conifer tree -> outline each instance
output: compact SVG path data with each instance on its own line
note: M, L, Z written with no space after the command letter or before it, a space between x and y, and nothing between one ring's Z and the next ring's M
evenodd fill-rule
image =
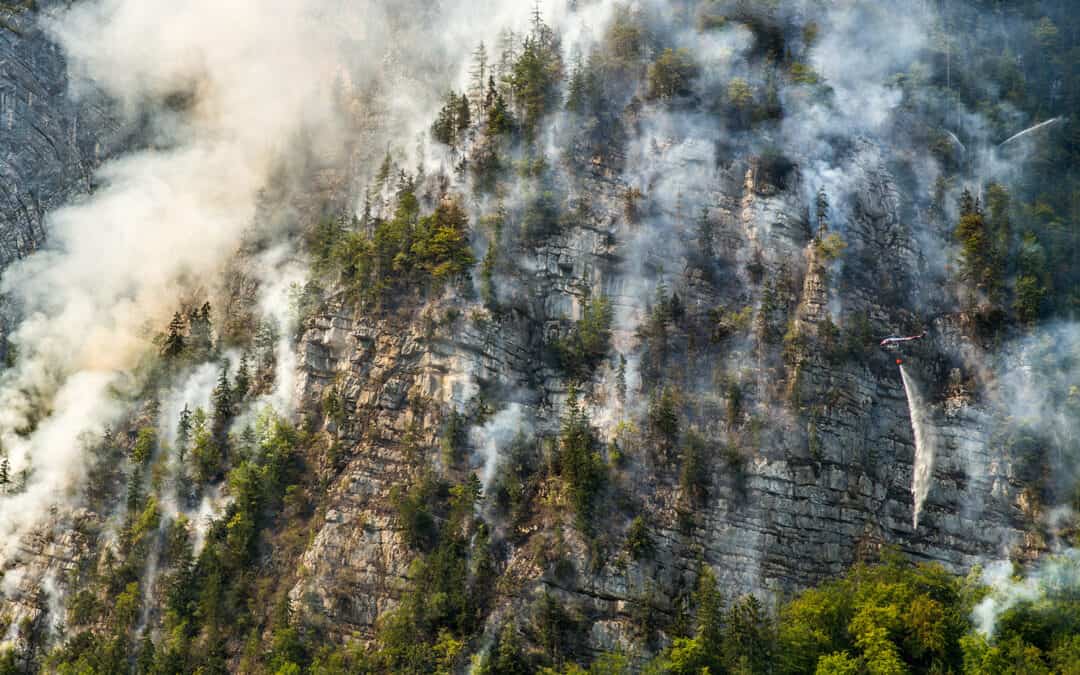
M232 399L237 404L243 401L247 395L251 384L250 377L249 354L246 350L242 355L235 378Z
M201 307L190 312L188 318L189 328L189 340L187 346L193 358L198 361L208 358L214 351L211 317L211 304L207 301Z
M180 414L177 433L177 442L178 460L182 463L186 454L191 436L192 424L192 412L186 402L184 407Z
M126 505L128 513L135 513L141 509L143 499L142 495L141 478L137 466L130 471L127 483L127 496Z
M232 388L229 383L227 363L223 362L221 368L217 384L212 395L212 404L213 404L211 429L214 440L219 443L225 443L228 425L234 413Z
M470 94L479 113L486 110L488 101L485 95L485 86L489 79L488 56L485 44L482 40L473 54L473 63L470 73L471 83Z
M463 93L458 100L455 117L456 130L459 140L467 131L471 124L471 120L470 105L468 97Z
M820 188L816 198L816 215L818 227L816 236L819 241L823 240L828 230L828 216L829 202L827 194L823 187Z
M184 352L185 344L185 323L183 318L179 312L175 312L169 326L169 331L164 343L162 350L163 357L174 358L179 356Z
M626 401L627 390L626 373L627 361L625 356L619 353L619 362L616 374L616 392L619 403L624 405Z

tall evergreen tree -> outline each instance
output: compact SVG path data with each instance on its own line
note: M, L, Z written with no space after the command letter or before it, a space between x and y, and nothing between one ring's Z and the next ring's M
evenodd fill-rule
M235 404L239 404L247 396L251 383L250 375L249 356L248 352L244 351L242 355L234 381L232 400Z
M186 402L180 414L177 431L177 449L179 461L182 463L188 449L191 436L192 422L192 412Z
M224 444L227 436L228 426L234 414L233 401L233 391L229 381L227 362L223 362L220 369L218 381L212 395L212 418L211 429L214 440L220 444Z
M162 350L163 357L174 358L179 356L184 352L185 346L185 332L186 324L180 312L175 312L169 326L169 331L166 337Z
M213 352L214 347L213 340L213 333L211 319L211 304L207 301L199 308L191 311L188 317L189 329L189 336L188 349L194 359L200 361L207 359Z

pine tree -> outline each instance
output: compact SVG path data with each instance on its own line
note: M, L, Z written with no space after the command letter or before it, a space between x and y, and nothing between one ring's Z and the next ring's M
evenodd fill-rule
M5 493L11 481L10 472L10 462L8 457L4 456L0 461L0 493Z
M467 132L471 124L470 103L467 95L462 94L458 100L455 116L456 130L459 138Z
M393 161L391 153L388 148L376 176L376 181L379 191L384 190L393 170Z
M540 36L546 27L542 15L541 0L534 0L534 4L531 16L531 23L534 36Z
M212 399L213 408L211 429L214 440L221 445L225 442L229 423L234 413L233 404L232 388L229 383L227 363L222 363L217 384L213 392Z
M186 402L184 407L180 414L178 425L177 438L177 442L178 460L182 463L186 454L191 435L192 423L192 412Z
M276 357L275 352L279 336L275 323L268 321L264 321L260 325L255 337L254 342L255 349L257 356L257 369L262 370L272 370L275 365Z
M140 510L142 505L143 499L141 481L141 477L137 468L133 468L128 478L127 487L127 496L126 505L128 513L134 513Z
M708 207L703 207L698 223L698 238L702 254L711 259L714 246L714 236L713 227L709 217Z
M494 106L496 98L499 92L496 86L494 76L489 76L486 93L485 93L483 105L485 111L489 111Z
M213 426L208 430L206 415L202 408L197 408L192 417L192 461L194 465L196 478L205 483L219 474L222 468L222 446L212 432Z
M503 95L492 87L493 104L490 107L487 120L487 134L493 137L508 133L513 129L513 120L511 113Z
M992 301L996 302L999 288L999 275L994 253L994 240L979 201L973 197L968 190L964 190L960 200L961 217L954 233L961 247L961 272L964 279L974 288L984 292Z
M186 326L183 318L179 312L175 312L172 320L169 326L169 332L165 340L162 350L163 357L174 358L179 356L184 352L185 344L185 330Z
M484 89L489 77L487 48L482 40L473 54L473 64L470 72L471 82L470 94L478 112L486 111L488 107L488 99L485 95Z
M207 358L212 354L214 346L213 341L211 317L211 304L207 301L199 308L189 313L188 320L190 328L190 338L187 346L195 360L202 360Z
M242 354L235 379L232 400L236 403L242 402L247 395L250 386L249 355L247 351Z
M703 565L694 596L694 604L697 608L696 624L697 622L696 638L701 641L703 649L706 653L715 655L719 653L726 627L723 606L723 601L713 569L707 565ZM715 672L722 672L718 667Z
M619 403L625 405L626 401L627 389L626 373L627 361L624 355L619 353L619 362L616 374L616 392Z
M134 671L138 675L149 675L154 672L155 654L155 647L150 634L151 630L146 630L142 639Z
M567 110L579 114L584 114L587 110L587 93L586 76L580 58L575 60L568 86L568 93L566 106Z
M679 419L675 392L669 387L665 387L658 396L654 393L649 409L649 422L654 434L665 448L670 449L678 441L679 429Z
M819 241L823 240L828 230L828 218L829 202L827 194L822 187L817 194L816 203L816 214L818 227L816 236Z
M456 143L458 128L456 116L458 111L458 100L456 94L452 91L447 94L443 107L440 110L431 128L432 137L441 144L453 147Z

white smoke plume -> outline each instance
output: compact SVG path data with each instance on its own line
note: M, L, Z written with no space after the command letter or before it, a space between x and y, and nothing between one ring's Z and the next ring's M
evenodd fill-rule
M974 607L972 617L978 631L991 638L1001 616L1010 609L1022 603L1036 601L1062 592L1075 593L1075 589L1080 588L1080 552L1071 549L1062 554L1045 558L1034 568L1021 577L1015 576L1013 564L1007 561L993 562L984 569L981 581L992 589L989 594Z
M502 25L528 25L529 6L504 1L482 8L463 2L446 3L324 0L256 0L171 2L167 0L89 0L58 11L46 19L47 28L68 58L73 96L102 93L115 101L132 125L142 128L147 146L109 164L97 175L97 192L50 215L48 247L4 272L2 288L21 320L9 337L19 362L0 377L0 439L16 471L30 471L26 489L0 503L1 558L11 553L23 532L80 480L83 434L97 435L124 415L123 391L132 384L127 374L151 348L147 335L165 325L183 297L215 291L219 275L255 218L258 195L300 141L311 157L335 156L349 139L343 119L361 117L381 130L358 135L371 143L357 152L361 158L381 157L385 138L409 138L426 129L444 90L466 78L468 56L480 39L494 45ZM283 253L262 274L266 314L279 316L278 271L295 282L297 266ZM288 407L293 385L290 373L281 374L271 404ZM281 371L292 368L291 347L278 348Z
M182 294L211 280L235 251L244 229L251 224L258 192L281 153L301 130L310 128L315 143L332 141L338 127L328 91L338 63L339 24L320 16L331 3L312 3L196 0L192 3L99 1L79 4L51 19L49 29L70 58L74 94L94 85L122 104L133 115L172 96L182 111L157 115L152 149L136 152L107 166L98 177L102 187L90 198L51 214L49 247L5 272L2 290L14 300L24 319L9 337L19 352L18 363L0 380L0 436L16 467L33 470L26 491L7 500L0 512L0 532L10 549L23 529L78 475L80 433L99 432L124 411L112 390L123 385L123 376L148 349L143 326L163 326Z
M532 427L525 408L517 403L512 403L496 414L484 426L475 428L470 432L472 445L476 448L476 455L481 467L481 482L485 490L489 488L498 466L499 457L520 434L528 434Z

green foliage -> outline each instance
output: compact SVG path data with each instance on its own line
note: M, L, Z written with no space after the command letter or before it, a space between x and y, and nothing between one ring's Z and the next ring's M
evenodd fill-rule
M435 517L428 505L446 500L448 493L448 486L431 474L427 474L417 481L406 491L397 486L391 493L391 499L397 511L404 539L412 548L422 551L432 551L438 540L438 530Z
M133 446L131 456L132 462L138 465L145 465L150 459L157 444L157 435L154 427L144 427L139 429L135 442Z
M197 480L202 483L207 483L219 476L224 466L224 455L218 439L215 438L209 426L205 412L199 407L191 416L191 449L190 454L194 467L194 474Z
M345 229L334 221L325 221L309 233L308 245L315 258L315 269L325 275L332 273L353 298L362 301L383 301L405 297L418 292L435 293L448 282L464 276L476 262L469 245L468 219L461 205L454 199L442 199L433 213L422 217L412 178L402 174L399 181L397 205L392 218L374 221L371 232Z
M106 548L101 563L102 576L77 593L71 625L95 629L72 633L71 638L47 657L46 671L66 673L124 673L225 672L227 636L231 630L243 634L258 617L251 611L256 602L252 586L265 531L274 523L285 493L303 471L296 448L301 441L290 425L267 414L258 420L258 448L254 455L228 472L226 489L230 500L221 517L210 522L199 558L194 557L189 523L182 517L163 525L156 494L132 499L117 548ZM153 545L157 545L159 574L155 586L147 586L153 578L141 578ZM205 415L198 411L192 416L196 443L211 439ZM160 599L160 612L144 612L143 602L145 597ZM141 640L134 629L145 616L158 625L149 625ZM156 645L148 636L159 628L161 637Z
M522 215L521 228L522 238L526 241L532 243L539 242L558 232L560 224L560 212L555 193L549 190L541 190L529 197Z
M580 627L578 619L552 594L545 592L535 604L534 608L536 640L543 649L548 661L560 665L565 659L573 654L580 639Z
M740 109L744 109L753 104L754 100L754 94L752 89L746 81L740 78L732 78L728 84L727 93L727 97L730 104Z
M780 617L778 641L782 672L812 672L825 657L827 667L842 670L846 661L835 655L843 652L871 672L905 672L909 669L925 672L944 672L960 670L959 639L969 629L968 618L970 607L965 606L962 582L937 566L925 565L911 566L896 555L887 555L883 564L874 566L858 565L844 578L806 592L782 609Z
M486 132L489 136L494 137L502 136L510 133L515 129L516 123L503 94L495 87L494 78L490 78L487 97L488 102L487 107Z
M605 357L610 349L613 314L610 302L604 295L593 298L584 305L581 318L566 336L555 341L553 347L560 366L565 372L578 379L588 379Z
M650 557L656 548L651 535L648 522L644 517L639 515L632 520L627 536L627 549L634 560L641 560Z
M463 484L450 486L429 476L422 478L406 497L395 497L405 521L423 510L430 522L411 536L427 551L415 560L409 570L410 587L396 609L380 618L378 626L378 648L373 658L387 672L454 672L462 654L464 639L478 628L490 596L490 588L493 578L487 531L474 517L475 506L482 496L478 479L473 475Z
M648 72L648 98L665 100L689 95L692 91L692 82L698 76L700 69L686 49L673 50L669 48L663 51L654 63L650 65Z
M558 84L564 75L559 42L550 29L544 28L525 38L521 53L513 66L510 76L510 83L513 99L521 111L522 129L527 140L531 141L535 138L541 119L561 102Z
M1017 274L1015 285L1015 297L1013 308L1018 319L1024 324L1032 324L1041 316L1043 305L1047 292L1044 281L1046 266L1046 254L1037 237L1033 232L1025 232L1018 255Z
M447 94L444 104L432 126L432 136L441 143L451 146L457 146L463 139L471 124L470 102L465 94L459 95L452 91Z
M558 473L568 484L576 518L575 522L579 530L588 535L594 533L597 502L607 482L607 466L600 454L600 446L588 417L578 402L575 389L571 389L563 417L559 442L558 463Z
M185 332L186 326L184 321L179 312L176 312L169 326L168 332L162 344L161 349L162 355L168 358L175 358L180 356L184 352L185 346Z
M792 81L799 84L810 85L816 85L820 83L821 79L817 72L809 65L799 62L793 62L789 68L789 73Z
M839 235L835 233L831 233L823 238L816 241L817 252L827 261L833 261L837 259L841 256L847 245Z
M499 263L501 243L505 218L505 211L501 206L495 214L485 217L483 221L490 235L487 250L481 264L480 282L481 286L481 297L486 307L493 312L498 306L495 284L495 274Z
M512 623L506 623L499 634L498 643L494 651L495 656L489 666L488 671L491 675L526 675L533 672L524 654L520 636L517 627Z
M683 448L679 478L680 487L684 496L693 507L702 507L707 502L709 485L708 451L704 440L695 430L687 431L683 444Z
M420 220L414 236L415 238L410 251L414 270L423 270L438 285L450 279L463 275L476 262L468 245L468 218L458 202L444 199L437 207L433 214Z
M201 306L192 308L183 315L179 311L175 313L165 333L157 334L153 340L162 356L167 362L186 361L190 363L202 363L212 357L215 351L210 303L206 302Z
M665 387L658 392L654 392L650 401L648 416L649 427L652 437L665 449L672 449L678 441L680 427L679 423L678 396L674 387Z
M464 460L468 442L468 421L465 415L453 409L447 417L440 442L445 467L453 468L457 466Z
M861 663L846 652L837 652L835 653L823 656L818 661L814 671L814 675L859 675L862 671Z
M961 200L961 217L955 231L955 235L961 247L961 257L960 264L962 278L975 289L984 293L994 301L1000 289L1001 272L994 247L994 238L980 204L966 190Z
M751 328L753 317L753 307L747 306L737 311L722 307L710 312L710 316L714 319L715 323L711 339L716 342L722 341L732 336L746 333Z
M513 531L525 524L531 512L531 503L539 488L540 477L537 470L537 452L536 443L519 434L504 453L504 457L497 468L490 495L496 513L507 520Z

